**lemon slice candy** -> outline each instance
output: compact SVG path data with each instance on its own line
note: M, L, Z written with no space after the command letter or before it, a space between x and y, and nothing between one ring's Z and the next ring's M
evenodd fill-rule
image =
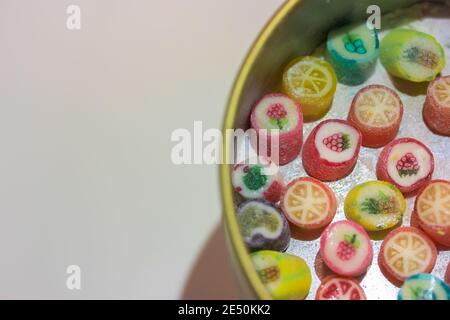
M331 65L324 60L316 57L307 56L296 59L288 65L283 75L282 86L285 93L293 99L301 104L303 112L304 120L309 121L317 120L326 114L330 108L336 89L336 75Z

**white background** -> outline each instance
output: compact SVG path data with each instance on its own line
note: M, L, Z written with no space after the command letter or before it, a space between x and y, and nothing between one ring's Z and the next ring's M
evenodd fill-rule
M170 160L170 133L177 128L193 129L193 120L203 120L204 128L220 128L229 91L240 64L253 40L282 0L70 0L0 0L0 298L236 298L237 291L229 268L220 224L221 210L217 166L174 166ZM75 263L82 268L82 291L69 291L66 287L66 267ZM81 31L66 30L66 9L69 4L80 5L82 14Z

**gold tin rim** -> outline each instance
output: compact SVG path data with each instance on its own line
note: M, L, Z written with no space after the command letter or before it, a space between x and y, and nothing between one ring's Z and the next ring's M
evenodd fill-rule
M289 0L282 5L265 26L253 44L242 65L233 85L227 106L225 119L223 124L224 142L222 153L223 164L220 165L221 192L224 211L224 218L231 242L231 248L236 256L239 264L251 288L260 299L269 300L271 297L256 273L240 232L238 223L235 216L233 197L233 191L231 187L231 166L225 163L229 156L229 139L225 133L227 129L233 129L238 109L238 105L248 76L265 43L270 37L280 23L302 0Z

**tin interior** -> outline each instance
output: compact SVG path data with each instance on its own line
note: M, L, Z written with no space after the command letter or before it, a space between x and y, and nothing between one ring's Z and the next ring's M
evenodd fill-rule
M268 24L254 45L241 70L232 93L224 128L248 128L249 113L256 100L266 93L278 91L282 72L286 64L296 57L319 51L328 31L336 26L367 18L366 8L370 5L376 4L380 6L383 16L397 9L410 7L421 1L413 0L387 1L308 0L296 1L287 2ZM401 97L407 108L399 135L419 137L431 147L437 161L444 164L435 171L434 178L449 179L450 168L447 160L449 143L448 139L431 134L424 125L420 115L423 102L424 85L411 85L391 79L379 64L375 75L361 86L349 87L339 84L331 111L325 118L346 118L351 97L363 86L374 83L381 83L398 89ZM244 248L234 215L235 205L240 201L233 192L230 183L230 166L226 165L221 167L222 175L222 187L227 231L231 252L243 292L245 298L269 298L252 267L248 255ZM338 197L339 205L335 220L345 219L342 208L343 200L351 187L364 181L377 179L373 171L380 149L362 149L358 163L351 175L343 180L329 184ZM305 235L294 231L290 246L286 252L300 256L307 260L313 274L313 285L308 298L313 298L321 279L329 273L318 255L318 235L312 235L307 239ZM376 259L383 234L372 234L372 238L375 251L374 262L368 274L361 278L363 287L366 291L369 299L393 299L398 289L383 276L378 267ZM298 158L281 169L287 183L296 177L305 175L300 159ZM450 252L443 250L434 272L440 277L450 257ZM439 18L444 20L450 30L450 10L447 6L447 11ZM408 214L403 223L408 226L413 199L408 199ZM303 137L307 137L315 123L305 125ZM392 21L397 19L391 18L387 23L408 23L408 21ZM446 52L448 62L450 49L447 45ZM448 66L443 74L449 74Z

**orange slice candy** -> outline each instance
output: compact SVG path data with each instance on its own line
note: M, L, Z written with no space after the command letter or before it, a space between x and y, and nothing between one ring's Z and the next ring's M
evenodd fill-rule
M423 111L423 115L425 122L432 131L441 135L450 136L450 76L444 76L434 80L429 86L427 92L427 96Z
M422 229L435 241L445 246L450 246L450 182L445 180L434 180L420 191L416 199L414 213L417 214L418 221Z
M403 282L407 278L412 275L419 273L427 273L431 272L435 264L437 255L437 249L433 243L423 232L416 228L412 227L402 227L390 232L383 242L381 247L379 256L380 262L387 272L396 279Z
M446 77L440 78L438 82L437 81L434 90L434 96L437 101L441 104L446 107L450 107L450 77Z
M387 90L377 87L367 91L363 95L357 102L356 109L357 107L357 115L358 119L369 126L380 127L388 126L395 122L399 117L399 103Z
M403 113L403 105L398 95L391 89L382 85L370 85L361 89L353 99L348 118L349 122L353 123L362 132L362 145L369 147L379 147L385 145L395 137L399 129Z
M281 207L287 219L296 226L305 229L316 229L321 228L329 224L332 220L336 212L337 205L335 196L332 190L325 184L320 181L310 177L302 177L296 179L289 183L281 199Z

